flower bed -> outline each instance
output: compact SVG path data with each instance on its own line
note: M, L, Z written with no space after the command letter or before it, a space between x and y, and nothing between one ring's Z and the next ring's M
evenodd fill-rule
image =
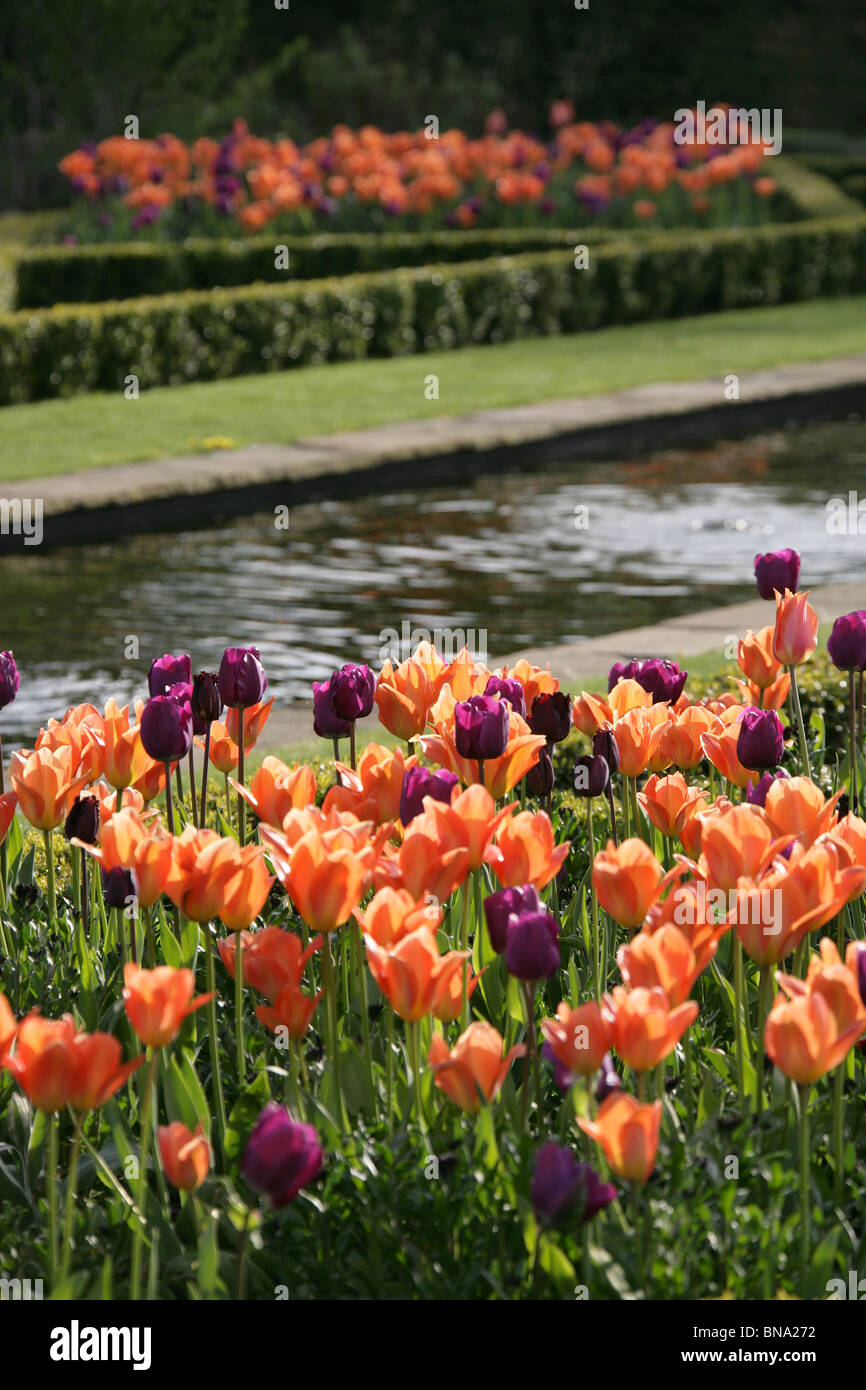
M119 135L75 149L58 166L82 200L66 234L85 241L123 239L131 233L173 238L199 233L223 235L227 226L255 234L266 227L289 233L318 229L365 230L377 228L474 227L582 223L590 216L610 225L723 225L761 222L783 205L759 141L740 144L676 144L673 124L647 120L628 132L610 123L576 122L568 104L558 102L551 113L552 135L548 141L506 127L496 114L481 139L427 123L421 130L388 134L370 125L357 130L339 124L330 135L299 147L291 140L254 137L241 119L223 141L202 138L189 145L169 134L148 140Z
M756 577L776 620L739 640L737 681L693 699L686 672L666 659L617 663L605 692L566 696L552 673L523 662L493 673L464 651L448 661L427 644L378 673L348 665L314 687L314 730L337 755L323 788L314 769L265 758L251 778L244 766L270 714L265 674L255 648L226 650L218 674L193 674L189 656L164 655L151 664L147 699L130 708L76 706L10 759L11 790L1 795L0 1189L4 1272L44 1280L52 1297L272 1298L827 1298L858 1266L866 1172L861 1043L866 1030L866 821L861 820L866 613L838 618L806 715L798 692L818 634L793 550L756 558ZM356 757L355 722L373 710L399 746L371 744ZM0 709L14 699L20 676L11 653L0 653ZM818 709L822 686L848 689L843 722L834 698Z

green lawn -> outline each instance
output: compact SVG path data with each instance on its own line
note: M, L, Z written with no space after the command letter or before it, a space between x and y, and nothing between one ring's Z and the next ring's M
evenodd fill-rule
M0 413L0 479L23 478L201 451L204 441L219 436L235 446L291 441L306 436L374 426L388 422L594 394L654 382L708 378L801 361L815 361L866 350L866 296L748 310L601 330L590 334L540 339L394 359L311 367L294 371L148 391L137 401L126 400L121 393L88 395L5 408ZM439 400L425 400L425 377L439 377Z

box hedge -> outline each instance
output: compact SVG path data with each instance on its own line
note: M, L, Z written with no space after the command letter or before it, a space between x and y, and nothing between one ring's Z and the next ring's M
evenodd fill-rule
M0 315L0 404L97 390L121 390L129 376L137 376L140 389L372 356L391 356L513 340L530 335L578 332L619 324L866 291L866 216L834 220L711 233L665 233L627 242L613 241L592 251L588 269L575 269L571 250L377 272L276 286L264 284L92 305L61 305L51 309Z

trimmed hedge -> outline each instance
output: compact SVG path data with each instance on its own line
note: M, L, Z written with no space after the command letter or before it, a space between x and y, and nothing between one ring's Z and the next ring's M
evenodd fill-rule
M331 234L281 238L276 233L238 240L220 239L192 239L176 244L136 242L72 246L39 246L19 254L12 298L1 302L8 308L46 307L60 303L89 303L194 290L233 287L259 281L277 284L437 263L473 261L489 257L552 250L584 243L598 245L616 235L609 229L586 231L543 229L458 230L421 233L361 234ZM286 246L289 257L289 270L275 268L275 247Z
M664 318L866 291L866 216L839 220L707 233L671 233L604 245L591 253L589 269L575 270L571 253L557 252L295 283L285 286L259 285L103 304L69 306L0 316L0 404L99 390L121 390L128 375L136 375L141 389L373 356L392 356Z
M810 159L806 162L783 154L764 161L768 166L767 172L776 182L780 191L790 200L801 216L808 219L821 218L831 218L862 215L862 207L848 195Z

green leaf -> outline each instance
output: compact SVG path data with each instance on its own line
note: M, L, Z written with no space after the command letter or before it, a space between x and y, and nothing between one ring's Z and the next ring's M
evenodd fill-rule
M170 1066L164 1071L162 1079L166 1106L171 1120L179 1120L192 1130L201 1122L206 1135L210 1137L211 1118L209 1104L188 1054L184 1052L172 1056Z
M261 1072L240 1096L230 1114L226 1131L224 1151L227 1165L239 1162L243 1150L261 1111L270 1098L270 1091L266 1073Z

